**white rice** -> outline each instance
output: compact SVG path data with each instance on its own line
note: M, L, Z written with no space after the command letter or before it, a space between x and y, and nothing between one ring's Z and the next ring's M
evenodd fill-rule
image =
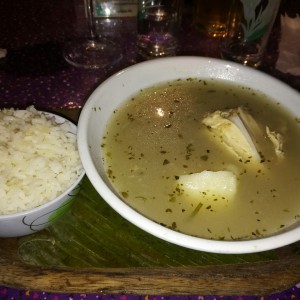
M77 149L76 134L70 132L70 125L68 121L62 124L57 124L54 118L44 113L37 111L34 107L30 107L25 110L4 109L0 111L0 214L10 214L31 209L41 205L55 198L68 189L77 178L82 171L82 167Z

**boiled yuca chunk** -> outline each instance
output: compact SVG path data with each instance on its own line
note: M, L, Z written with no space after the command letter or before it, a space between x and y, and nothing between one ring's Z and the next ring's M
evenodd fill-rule
M229 200L233 198L236 192L237 188L237 180L235 174L229 171L208 171L206 170L199 173L188 174L179 176L178 182L181 189L185 190L183 192L188 194L194 198L198 198L201 196L210 199L220 198Z

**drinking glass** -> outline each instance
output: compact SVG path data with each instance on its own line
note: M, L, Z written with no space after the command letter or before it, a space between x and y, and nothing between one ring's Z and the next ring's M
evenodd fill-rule
M262 63L263 56L272 28L280 6L281 0L233 0L229 14L225 38L223 39L222 52L222 57L226 59L236 61L248 66L257 67Z
M200 1L194 1L194 9L193 14L195 27L200 31L204 32L209 36L215 38L220 38L225 35L227 18L230 7L232 0L202 0Z
M138 38L137 43L139 56L144 59L148 59L167 56L175 56L178 48L177 36L181 17L182 0L138 0Z
M88 38L82 39L74 40L66 44L64 50L64 57L67 62L74 66L79 67L90 69L95 69L104 68L108 66L112 65L118 62L122 57L121 51L119 47L114 43L106 39L102 38L96 34L96 28L94 18L94 9L93 0L84 0L87 15L89 34Z

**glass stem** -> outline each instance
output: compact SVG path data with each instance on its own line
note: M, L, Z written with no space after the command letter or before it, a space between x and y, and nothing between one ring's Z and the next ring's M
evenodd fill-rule
M88 28L90 36L91 39L94 40L96 39L96 31L94 19L94 11L93 0L84 0L86 5L86 9L88 21Z

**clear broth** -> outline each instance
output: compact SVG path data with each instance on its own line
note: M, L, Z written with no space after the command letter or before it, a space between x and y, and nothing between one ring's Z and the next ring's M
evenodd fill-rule
M300 214L300 171L300 134L299 121L278 104L259 92L245 87L239 87L222 81L210 79L206 80L186 79L162 84L142 90L131 98L115 112L109 123L101 145L102 157L109 177L113 185L123 199L133 208L154 221L177 231L192 235L210 239L239 240L263 237L284 229L297 221ZM255 119L283 135L285 158L280 162L270 154L264 162L255 169L240 161L208 135L207 129L200 121L209 112L239 107L247 107ZM177 179L180 175L200 172L204 170L233 170L238 176L238 188L234 198L229 201L205 201L178 190Z

